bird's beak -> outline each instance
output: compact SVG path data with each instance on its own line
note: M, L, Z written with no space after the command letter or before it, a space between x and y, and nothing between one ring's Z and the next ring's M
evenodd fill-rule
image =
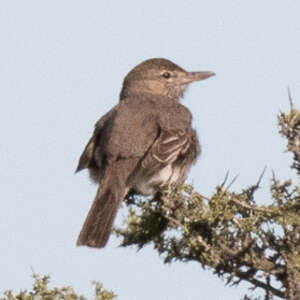
M194 81L198 81L203 80L216 75L214 72L206 71L202 71L198 72L188 72L185 77L185 79L186 83L190 83Z

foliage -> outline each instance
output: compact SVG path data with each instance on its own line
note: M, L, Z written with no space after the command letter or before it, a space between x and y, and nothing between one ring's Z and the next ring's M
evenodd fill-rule
M50 277L48 276L44 276L42 277L36 274L33 274L34 282L32 291L22 291L15 295L10 291L6 291L3 296L0 300L84 300L88 299L82 296L78 296L71 287L66 287L49 289L48 285ZM95 291L94 295L93 300L109 300L116 299L116 295L110 291L104 290L102 284L98 282L94 282L95 287Z
M171 186L163 189L154 199L134 198L129 199L129 215L123 228L116 229L116 234L122 237L122 246L136 245L139 249L152 242L156 251L163 256L165 264L176 260L185 262L192 261L198 261L204 268L209 268L218 276L224 279L227 284L237 285L242 281L247 281L253 290L257 288L263 289L265 293L265 300L277 298L295 300L300 300L300 186L292 184L290 180L281 182L273 175L270 186L272 201L271 205L260 205L255 199L255 193L259 187L263 173L257 183L237 192L230 191L231 184L226 186L227 176L223 183L216 187L214 194L208 198L195 191L191 185ZM281 135L287 138L288 144L287 149L294 154L294 161L292 166L300 175L300 112L294 109L292 105L289 114L281 113L278 118ZM246 294L244 299L251 299Z

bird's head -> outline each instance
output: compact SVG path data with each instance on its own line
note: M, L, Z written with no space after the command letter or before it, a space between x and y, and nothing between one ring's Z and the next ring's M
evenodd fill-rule
M178 99L183 96L184 91L190 83L208 78L215 75L213 72L206 71L198 72L190 72L186 71L174 63L166 59L158 58L154 58L145 61L138 65L129 72L125 78L120 96L120 100L133 94L146 93L169 97L174 99Z

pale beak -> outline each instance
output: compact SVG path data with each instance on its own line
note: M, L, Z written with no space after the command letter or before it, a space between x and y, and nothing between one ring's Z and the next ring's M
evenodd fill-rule
M214 72L206 71L201 71L199 72L187 72L185 78L185 83L190 83L194 81L198 81L203 80L216 75Z

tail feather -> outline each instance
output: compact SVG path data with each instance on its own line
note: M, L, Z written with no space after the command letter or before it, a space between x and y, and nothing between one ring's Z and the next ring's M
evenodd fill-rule
M101 188L98 189L97 194L91 207L83 226L77 241L77 245L85 245L91 247L101 248L105 246L109 238L116 215L121 202L125 196L127 191L125 186L111 180L105 180L101 184Z

